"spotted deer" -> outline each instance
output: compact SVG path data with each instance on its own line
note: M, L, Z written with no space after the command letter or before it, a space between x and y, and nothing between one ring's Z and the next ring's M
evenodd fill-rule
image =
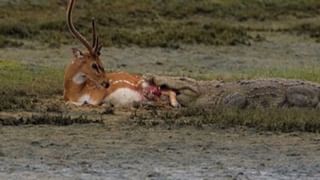
M154 101L158 101L162 95L169 97L170 106L177 107L180 106L176 99L176 93L172 90L163 89L155 85L151 82L145 79L143 76L131 74L124 72L113 72L109 73L105 72L100 59L100 53L102 46L99 42L99 39L96 32L96 28L94 18L92 21L92 30L93 38L92 46L75 28L72 21L72 11L74 8L75 0L70 0L67 9L67 23L71 34L79 40L85 46L88 51L84 53L77 49L73 49L74 58L69 66L65 69L64 86L64 98L66 101L76 105L91 104L91 105L110 104L117 106L128 106L135 102Z
M150 80L146 80L143 76L130 74L125 72L116 72L112 73L106 73L105 76L109 83L109 88L107 89L108 95L104 101L112 104L116 106L123 106L132 104L134 102L158 101L160 101L161 96L167 96L169 99L170 105L174 107L179 107L180 105L177 100L175 91L157 86Z

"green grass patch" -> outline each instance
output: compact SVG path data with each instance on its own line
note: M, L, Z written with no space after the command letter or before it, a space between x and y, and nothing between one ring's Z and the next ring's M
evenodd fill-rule
M294 68L282 69L278 68L266 69L257 69L257 68L244 72L242 76L239 76L243 78L241 79L246 79L265 78L277 78L296 79L305 80L320 83L320 72L317 67L302 67L300 68Z
M61 87L63 80L63 71L56 69L51 69L47 67L39 67L35 65L29 64L26 65L16 61L6 61L0 60L0 82L3 86L2 90L8 91L13 90L24 90L28 94L36 94L51 95L56 93L61 92L61 88L56 87Z
M320 83L320 72L316 66L315 67L311 67L291 68L267 68L261 69L259 68L247 69L240 71L236 71L230 72L226 71L222 71L203 73L192 73L187 75L190 76L196 79L203 80L211 80L213 79L227 81L227 82L231 81L235 81L245 79L254 79L275 78L296 79L310 81L318 83Z
M62 94L63 76L63 71L56 69L52 69L45 67L41 67L34 65L26 65L16 61L0 60L0 82L1 86L0 93L0 110L21 108L23 109L32 104L32 97L43 98L54 95L58 94Z

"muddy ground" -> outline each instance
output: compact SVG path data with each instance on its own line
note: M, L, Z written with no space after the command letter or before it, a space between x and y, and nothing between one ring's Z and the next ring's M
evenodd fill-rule
M266 133L258 133L253 130L233 129L228 130L187 128L175 129L130 127L126 125L116 126L107 124L103 125L39 126L1 127L0 132L1 147L0 156L0 179L7 179L320 179L319 151L320 138L319 134L293 133L288 134Z

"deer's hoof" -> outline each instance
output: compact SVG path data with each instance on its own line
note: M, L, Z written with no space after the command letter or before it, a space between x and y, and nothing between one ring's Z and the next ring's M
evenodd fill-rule
M181 108L181 104L177 102L172 102L171 105L172 107L177 108Z

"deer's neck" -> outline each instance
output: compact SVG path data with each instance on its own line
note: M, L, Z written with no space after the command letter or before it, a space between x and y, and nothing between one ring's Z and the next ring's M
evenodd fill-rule
M82 95L86 85L87 81L87 79L85 75L76 68L71 65L70 65L66 68L65 72L64 81L64 96L65 100L74 100L78 98Z

